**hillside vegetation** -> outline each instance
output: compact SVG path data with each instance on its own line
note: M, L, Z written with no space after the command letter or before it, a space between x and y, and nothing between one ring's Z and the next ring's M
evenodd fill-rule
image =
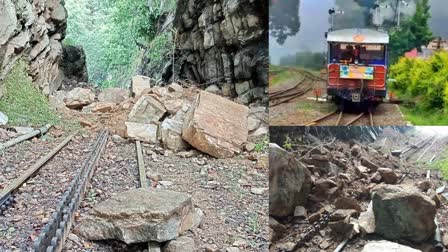
M6 88L6 96L0 99L0 110L8 116L10 125L21 126L34 126L39 127L49 123L54 124L59 124L61 121L50 106L48 100L32 82L31 77L28 76L27 71L27 65L24 61L19 60L7 76L4 81Z
M417 124L423 124L428 125L432 123L437 124L442 124L447 121L448 109L448 52L439 52L428 59L414 59L402 58L390 68L390 75L395 81L390 84L391 90L396 93L399 97L405 101L407 110L406 112L410 112L411 121ZM416 115L416 114L421 114L421 120Z
M83 46L86 53L90 81L97 84L101 87L116 86L126 86L126 83L135 72L145 50L156 62L158 56L166 54L166 48L170 48L171 42L165 33L160 33L160 25L165 13L174 10L177 0L135 0L131 1L123 0L66 0L66 7L69 14L67 36L63 43Z

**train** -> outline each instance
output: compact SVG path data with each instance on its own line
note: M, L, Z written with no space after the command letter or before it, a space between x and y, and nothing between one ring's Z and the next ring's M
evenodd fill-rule
M389 39L389 34L380 31L369 29L343 29L331 31L325 34L328 45L327 62L327 95L345 101L350 101L356 103L379 101L383 100L387 95L387 75L389 55L388 51Z

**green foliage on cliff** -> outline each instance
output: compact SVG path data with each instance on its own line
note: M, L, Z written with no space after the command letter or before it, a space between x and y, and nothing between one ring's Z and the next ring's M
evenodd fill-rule
M147 47L158 34L160 27L160 20L164 13L171 11L175 8L177 0L136 0L132 1L122 0L66 0L66 7L69 15L67 36L64 43L84 46L87 57L87 61L90 81L101 86L126 86L126 84L134 73L138 64L138 57L142 48Z
M389 85L390 89L403 99L408 104L408 107L412 107L413 111L429 111L444 114L444 118L448 113L448 52L438 52L427 60L421 59L414 59L402 58L390 68L390 77L396 80Z
M60 120L49 104L47 99L32 83L32 81L27 72L27 65L23 61L19 60L3 81L6 88L6 95L0 99L0 111L1 111L8 116L9 120L8 124L16 126L32 126L39 127L49 123L55 124L59 124Z

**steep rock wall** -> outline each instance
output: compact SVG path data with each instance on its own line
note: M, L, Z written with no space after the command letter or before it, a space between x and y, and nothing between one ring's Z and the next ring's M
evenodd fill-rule
M63 79L63 73L59 67L63 52L61 42L65 36L67 13L62 0L0 0L0 97L4 94L4 90L1 86L2 81L14 64L17 59L23 56L29 63L29 74L32 78L34 83L41 89L44 94L49 94L59 88Z
M260 0L179 0L175 16L174 25L178 32L177 45L183 56L177 63L180 67L179 77L188 79L208 85L217 84L221 89L223 94L232 97L238 97L239 102L246 104L256 99L263 99L266 95L268 83L268 1Z

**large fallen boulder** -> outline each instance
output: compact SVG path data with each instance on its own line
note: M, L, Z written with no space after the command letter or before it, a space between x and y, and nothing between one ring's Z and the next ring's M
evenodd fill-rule
M81 221L79 229L81 235L90 240L106 240L113 239L122 241L128 244L150 242L148 241L165 242L175 239L193 226L193 215L194 209L191 198L188 194L164 190L159 190L143 188L130 190L116 195L109 199L96 205L91 213Z
M248 108L233 102L217 95L209 93L205 91L200 91L195 101L190 108L187 114L183 125L182 138L194 147L201 151L217 158L229 158L240 152L243 145L247 140L248 136Z
M311 181L310 172L290 153L275 144L269 144L269 207L269 212L271 216L276 216L280 217L285 216L292 216L296 207L299 206L305 206L308 195L311 189Z
M76 88L67 93L67 94L64 100L67 107L71 109L79 109L94 102L95 100L95 95L93 91L89 89L80 88Z
M100 102L104 102L111 103L119 104L123 102L129 98L129 91L119 88L110 88L106 89L98 95L98 99Z
M380 185L374 188L375 192L372 200L375 219L375 232L388 239L395 240L404 239L412 242L421 243L433 237L436 227L434 220L436 213L436 204L429 197L412 188L407 188L395 185Z
M396 243L384 240L379 240L381 241L371 241L367 243L364 247L361 252L379 252L377 251L386 252L421 252L421 250L414 249L410 247L406 246Z
M129 122L142 123L148 124L149 123L159 122L165 114L167 112L163 105L156 99L151 96L147 95L143 95L136 103L129 114L128 119Z

